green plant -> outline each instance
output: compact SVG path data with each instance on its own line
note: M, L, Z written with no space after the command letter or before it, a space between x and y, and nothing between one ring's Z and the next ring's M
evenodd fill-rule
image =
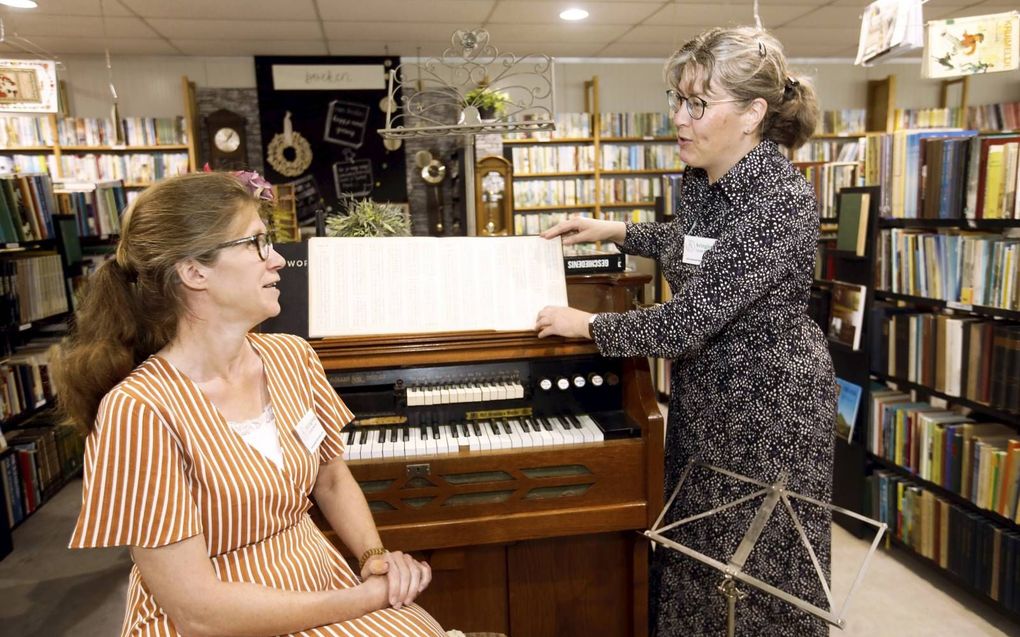
M410 222L402 210L395 205L375 202L368 198L358 199L352 196L343 196L340 203L345 212L329 215L326 220L326 235L330 237L374 237L411 236Z
M498 114L502 114L506 104L509 100L509 95L505 92L491 89L487 86L478 86L467 93L464 98L465 104L474 106L481 111L486 110Z

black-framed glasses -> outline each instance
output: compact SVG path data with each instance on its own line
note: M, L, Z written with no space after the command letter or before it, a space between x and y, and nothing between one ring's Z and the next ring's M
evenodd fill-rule
M715 104L746 101L739 99L734 99L707 101L700 97L696 96L689 97L685 96L675 89L666 89L666 96L670 114L675 114L683 103L686 103L688 113L692 119L699 120L704 116L706 108L710 105Z
M273 237L271 233L260 232L254 235L221 243L215 246L212 251L243 244L250 243L256 247L259 256L262 261L266 261L268 258L273 245Z

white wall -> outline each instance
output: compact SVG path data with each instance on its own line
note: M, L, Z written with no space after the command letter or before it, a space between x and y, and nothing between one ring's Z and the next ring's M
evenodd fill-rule
M121 113L126 116L170 116L184 114L180 77L186 75L199 86L230 88L251 88L255 87L254 60L249 57L165 57L112 58L113 77L120 99ZM584 105L584 82L598 75L600 87L600 109L605 112L638 112L664 109L663 60L633 61L567 61L555 64L556 108L557 112L580 112ZM796 69L814 78L823 110L846 108L864 108L866 81L893 74L897 76L896 103L901 109L938 106L939 82L920 78L919 62L892 62L872 68L856 67L846 61L793 61ZM61 74L69 89L71 106L75 115L90 117L108 117L111 103L105 61L102 56L66 56ZM970 105L1014 101L1020 101L1020 73L1010 72L970 77Z

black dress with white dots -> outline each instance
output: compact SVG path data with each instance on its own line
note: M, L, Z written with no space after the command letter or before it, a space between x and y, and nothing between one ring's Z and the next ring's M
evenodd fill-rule
M672 359L671 391L665 447L665 495L667 502L685 466L694 459L769 483L788 470L788 490L827 502L831 500L833 433L837 397L832 362L823 333L806 314L817 242L818 216L812 188L771 141L763 141L713 185L702 168L686 170L679 209L671 223L628 224L623 252L657 259L673 294L672 300L653 308L596 316L591 327L593 338L605 356L653 356ZM726 599L715 589L722 580L721 573L677 552L657 546L651 568L651 615L658 637L726 634ZM818 575L784 505L777 506L745 565L744 572L828 610ZM746 584L737 585L749 596L736 604L737 635L758 636L829 635L825 623ZM677 527L668 536L724 563L734 554L763 498L759 497L709 517ZM726 504L753 492L757 488L700 468L692 472L664 521L668 523ZM793 501L793 506L829 582L831 516L823 509ZM698 265L683 264L684 235L717 239Z

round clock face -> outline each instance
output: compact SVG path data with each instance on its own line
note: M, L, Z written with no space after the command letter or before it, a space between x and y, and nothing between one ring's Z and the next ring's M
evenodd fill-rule
M231 153L237 150L240 145L240 137L237 131L231 128L223 127L216 131L214 138L215 145L220 152Z

